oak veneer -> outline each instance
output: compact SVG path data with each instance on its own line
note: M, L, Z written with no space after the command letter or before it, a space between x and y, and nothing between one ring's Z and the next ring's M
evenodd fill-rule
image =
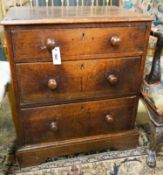
M122 131L126 131L132 128L134 119L134 112L137 101L136 97L129 97L131 98L114 99L95 101L66 104L51 106L41 107L37 108L23 109L21 111L23 129L25 141L25 144L40 143L50 141L60 141L68 139L79 138L103 134L114 133ZM108 119L108 114L111 119Z
M55 8L14 8L9 11L8 14L1 23L5 26L5 31L7 42L9 59L12 73L12 83L11 90L13 98L12 99L13 119L16 127L18 142L17 153L17 158L21 167L29 166L41 163L52 157L74 153L84 152L105 149L125 149L135 147L138 143L138 134L134 127L141 82L143 77L143 73L148 41L152 19L145 15L134 12L132 13L125 10L114 7L57 7ZM56 46L60 46L62 65L53 65L51 51Z
M57 29L59 30L51 29L43 29L39 28L30 30L17 30L12 32L13 38L13 42L15 62L26 62L33 61L34 58L38 61L43 60L47 61L51 61L51 52L49 52L47 40L50 39L55 42L53 49L56 45L62 48L61 53L63 57L62 59L63 61L70 60L70 56L75 56L76 61L79 58L75 55L82 55L84 60L84 55L106 54L111 53L120 52L132 52L143 51L144 39L146 28L145 26L133 27L118 27L102 28L97 25L96 28L86 28L82 29L78 28L72 29ZM114 37L116 37L120 40L118 45L112 44L114 41ZM62 37L64 32L64 35L67 37Z
M114 97L118 95L124 95L133 94L137 93L139 89L140 79L140 65L141 59L140 57L136 58L135 57L129 58L104 59L97 59L78 61L68 61L62 62L62 65L55 66L51 63L32 63L34 64L25 63L16 65L16 70L18 82L18 86L20 95L20 103L23 107L24 105L37 104L53 104L51 103L59 104L63 102L70 102L74 100L88 99L93 98L110 97ZM57 81L54 89L49 88L49 80ZM117 81L113 82L113 77L117 79ZM137 75L133 80L133 74Z

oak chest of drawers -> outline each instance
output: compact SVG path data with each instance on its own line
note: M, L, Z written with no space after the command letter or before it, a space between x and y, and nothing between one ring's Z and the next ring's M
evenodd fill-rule
M5 19L1 22L5 27L9 58L12 74L12 84L11 91L13 95L12 101L13 117L17 133L18 141L17 157L21 167L37 164L45 161L50 157L75 153L92 151L111 148L112 149L121 149L132 148L138 144L138 133L134 130L134 126L137 109L140 87L143 76L145 58L151 23L151 18L144 15L133 13L114 7L79 7L57 8L23 8L11 9ZM57 65L52 61L52 53L55 48L60 48L61 60L61 64Z

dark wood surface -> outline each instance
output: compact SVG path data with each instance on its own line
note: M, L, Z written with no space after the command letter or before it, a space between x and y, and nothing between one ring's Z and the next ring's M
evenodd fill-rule
M130 58L104 59L97 59L78 61L68 61L64 62L60 65L55 65L51 63L40 63L20 64L16 66L16 71L21 105L40 104L44 104L53 103L57 104L70 101L95 98L108 97L122 96L130 94L137 94L139 89L140 79L141 74L140 71L140 65L141 59L139 58L132 57ZM49 88L49 80L55 80L58 86L54 89ZM117 78L117 80L114 84L110 76ZM133 75L138 75L134 78L133 80Z
M111 134L107 134L96 136L87 137L76 139L67 140L58 142L52 142L32 145L28 145L20 148L17 152L17 158L19 162L20 167L25 167L29 166L38 165L49 160L58 156L66 155L86 152L87 153L90 151L98 151L110 148L110 150L122 150L134 148L138 143L138 132L135 130L128 130L128 131L117 133Z
M29 144L45 142L50 141L61 141L70 139L75 138L80 138L88 136L92 136L104 134L114 133L122 131L126 131L132 128L132 121L134 117L134 110L137 100L134 96L129 98L126 98L110 100L104 100L87 102L77 103L64 104L60 105L43 107L38 108L22 109L21 112L23 128L24 128L25 144ZM109 121L108 118L112 118Z
M7 42L9 59L12 73L12 82L11 91L13 95L12 101L13 117L17 133L18 144L17 155L19 163L22 167L41 163L50 157L94 150L98 150L111 148L116 149L123 149L135 147L138 143L138 133L133 130L136 116L141 82L143 77L145 59L147 48L147 44L150 32L151 18L141 14L131 13L122 9L105 7L93 8L71 8L39 8L11 9L6 17L1 24L5 25L5 30ZM62 61L61 65L52 65L51 49L58 45L61 49L61 55ZM63 17L60 12L64 13Z
M138 52L142 52L143 50L146 28L144 25L136 27L118 27L104 28L100 28L100 26L96 25L96 28L88 28L60 29L55 30L55 25L53 29L41 29L40 27L36 29L26 30L14 30L12 33L14 50L15 62L46 61L51 61L52 54L50 49L48 49L49 44L46 42L51 39L55 44L52 48L56 47L60 47L61 56L63 61L69 60L73 59L78 60L83 56L83 60L85 55L106 54L111 53ZM112 43L116 41L112 40L116 37L119 39L118 44L114 43L114 46ZM75 55L80 55L81 57L79 58Z
M13 53L12 40L10 36L11 32L9 28L7 29L5 29L5 35L7 46L7 58L10 64L11 76L11 80L9 88L9 95L11 107L12 112L12 116L15 127L15 131L16 131L18 147L22 145L23 142L24 144L24 138L22 130L22 126L20 121L20 117L18 113L20 107L19 106L19 98L18 91L19 93L17 86L17 80L15 72L15 67Z
M101 6L95 7L87 6L89 7L84 6L84 7L79 6L77 7L47 7L49 8L41 7L37 8L37 7L32 8L28 7L24 7L19 8L19 7L10 9L7 15L1 23L1 24L6 25L14 25L35 24L42 24L67 23L84 23L109 22L138 21L150 21L154 19L146 14L142 14L135 12L131 12L122 8L106 6Z

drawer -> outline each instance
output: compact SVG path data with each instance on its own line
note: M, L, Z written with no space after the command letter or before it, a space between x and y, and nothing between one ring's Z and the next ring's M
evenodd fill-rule
M127 53L134 52L138 52L143 51L144 45L144 39L146 30L146 26L140 26L138 27L121 27L99 28L94 28L72 29L44 29L22 30L14 30L12 33L15 61L18 62L44 61L52 61L51 54L51 49L57 46L61 48L60 49L62 60L67 60L78 59L78 57L74 57L72 56L81 55L106 54L123 52L122 53L129 52Z
M38 63L18 64L16 67L19 91L20 95L20 99L21 105L53 103L54 104L70 101L85 99L97 98L106 97L116 97L122 95L132 94L136 94L139 88L140 82L140 58L119 58L115 59L101 59L82 61L66 61L61 64L63 65L54 65L51 63Z
M137 102L137 98L133 97L129 97L131 98L115 99L98 101L94 101L78 103L65 104L53 106L49 106L36 108L24 109L21 110L21 118L23 125L25 139L25 143L29 144L31 143L35 143L51 141L59 141L69 139L85 137L89 136L105 134L112 133L129 130L133 127L133 122L135 118L135 109Z

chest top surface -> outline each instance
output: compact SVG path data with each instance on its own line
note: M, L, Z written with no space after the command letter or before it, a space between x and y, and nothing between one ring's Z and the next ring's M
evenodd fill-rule
M135 12L131 12L122 8L116 7L114 6L110 7L101 6L96 7L86 6L83 7L80 6L76 7L37 7L33 8L29 7L23 7L11 8L6 16L1 22L2 25L20 25L41 24L50 24L79 23L96 23L117 22L128 22L147 21L152 21L152 17L148 16L147 14L143 14Z

